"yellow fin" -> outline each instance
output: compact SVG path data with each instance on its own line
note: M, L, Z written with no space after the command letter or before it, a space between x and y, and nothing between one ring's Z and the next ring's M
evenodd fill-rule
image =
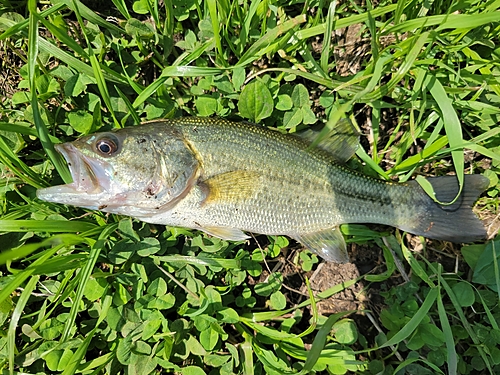
M218 174L202 182L202 189L206 190L206 197L203 203L244 201L252 196L259 184L259 174L251 171L239 170L235 171Z
M338 263L349 263L349 257L347 252L345 240L338 226L333 228L317 232L291 236L296 240L301 243L313 252L328 261Z
M202 227L201 230L215 237L220 238L224 240L239 241L251 238L239 229L230 227Z

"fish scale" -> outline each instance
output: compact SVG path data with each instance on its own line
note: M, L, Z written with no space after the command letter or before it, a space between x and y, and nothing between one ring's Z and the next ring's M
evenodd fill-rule
M210 154L210 159L204 162L204 177L208 178L213 175L237 169L256 170L261 173L262 183L257 196L250 200L242 201L237 204L221 204L207 208L209 217L223 216L225 220L220 224L246 228L251 231L255 229L255 222L258 221L259 229L271 234L315 231L333 227L343 222L366 222L367 213L373 213L381 223L394 223L395 217L393 209L381 211L383 200L390 206L390 202L402 200L407 191L403 186L369 178L348 170L344 167L339 165L328 155L317 149L308 150L308 145L299 139L283 146L283 139L290 139L275 131L264 131L253 125L241 125L222 121L217 124L221 132L229 136L223 144L218 135L212 133L213 124L198 123L194 131L188 126L184 126L182 131L200 155ZM236 145L245 151L241 153L245 159L235 153ZM287 187L277 195L275 190L281 186ZM248 216L238 217L248 210ZM368 196L375 202L369 205ZM238 215L233 214L238 207ZM229 147L234 142L235 148Z
M304 158L304 150L308 147L299 140L285 147L280 143L281 134L277 132L265 132L253 125L232 126L228 123L221 121L219 129L229 136L223 144L217 134L213 134L211 125L199 125L194 128L185 126L182 130L185 136L200 155L211 154L207 160L202 158L204 171L201 179L208 178L215 175L236 170L257 171L260 181L255 181L255 195L236 202L221 202L203 207L208 217L221 217L219 224L246 228L244 229L254 232L257 226L270 234L288 232L316 230L335 225L334 201L332 197L332 187L321 173L321 169L326 170L324 162L325 156L315 155L315 151L307 151L308 157ZM285 186L286 190L279 194L275 194L278 186ZM234 152L239 148L245 150L242 157ZM294 163L299 157L303 160L299 163ZM271 166L268 165L271 160L275 163ZM248 126L253 131L249 133ZM303 213L299 216L295 213Z
M223 239L242 240L249 237L243 231L275 235L288 235L329 261L344 262L348 260L345 241L338 227L344 223L374 223L390 225L417 235L457 242L470 242L484 238L486 233L483 225L470 209L480 193L488 187L489 180L481 175L466 175L461 195L452 205L441 205L430 198L415 181L402 184L378 180L350 170L343 165L353 154L357 137L347 123L339 123L337 131L316 143L316 133L307 131L301 137L285 134L258 125L205 118L181 118L170 120L157 120L112 132L97 133L56 147L67 160L73 177L73 183L37 190L39 199L131 216L150 223L198 229ZM456 176L428 178L439 201L452 202L459 191Z

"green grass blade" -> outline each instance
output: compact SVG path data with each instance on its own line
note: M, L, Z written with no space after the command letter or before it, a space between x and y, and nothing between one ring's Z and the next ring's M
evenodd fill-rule
M53 44L48 42L46 39L38 35L38 42L40 50L51 55L65 63L70 67L91 77L94 77L94 73L91 67L72 55ZM10 28L0 35L0 40L5 37L5 38L15 33L21 32L24 36L29 36L24 30L29 24L29 19L20 23L16 23L13 21L0 17L3 23L10 26ZM127 84L127 81L119 74L106 66L101 66L105 78L113 82L118 83ZM37 18L42 19L59 10L65 5L61 3L40 13Z
M355 24L367 22L368 18L368 12L361 14L342 18L336 21L334 30L342 29ZM325 30L327 26L325 23L303 30L298 31L295 35L299 40L305 40L318 35L324 34ZM395 10L397 6L396 4L386 6L382 7L370 11L371 17L376 18L382 16Z
M456 297L452 289L443 277L439 275L439 281L442 287L446 292L448 297L452 303L463 327L467 332L469 336L475 345L484 363L490 372L492 373L491 365L478 337L464 313L462 307ZM426 259L422 257L422 259L428 266L430 271L438 275L438 272L432 264Z
M441 327L445 337L445 343L447 352L447 356L448 374L453 375L457 375L458 360L457 353L455 347L456 345L448 318L442 299L441 288L439 288L439 292L437 300L437 305L439 318L441 325Z
M394 24L398 24L400 23L401 17L406 6L406 4L407 2L403 0L398 0L397 5L397 7L394 14Z
M490 149L477 144L468 142L464 142L464 144L456 146L456 149L463 149L465 148L470 150L475 151L489 158L490 158L496 162L500 162L500 153L493 148ZM437 155L446 154L447 154L446 150L441 152L437 153Z
M264 365L264 369L269 373L273 373L282 375L289 374L294 374L295 372L288 366L284 362L277 359L273 351L269 350L265 347L261 345L255 339L253 342L253 352L257 357L260 362Z
M372 17L371 12L373 9L370 3L368 3L368 10L367 15L368 19L366 23L370 31L371 37L371 51L373 58L374 61L377 62L379 58L380 53L379 48L379 44L378 35L375 19Z
M109 352L98 357L90 359L84 363L79 363L76 369L73 365L73 361L77 360L76 354L80 355L82 351L78 348L74 356L70 361L70 363L63 373L63 375L77 373L75 372L95 375L102 374L106 365L115 358L115 352ZM82 346L86 345L85 341ZM83 361L86 358L82 358ZM91 370L95 370L91 372ZM85 352L82 353L85 354ZM68 372L65 371L68 370Z
M46 185L44 182L37 173L36 173L23 162L11 149L6 143L3 137L0 135L0 163L16 174L18 177L22 179L24 183L28 183L36 188L40 188Z
M122 15L122 16L126 18L127 20L131 18L131 16L128 10L127 5L124 0L112 0L113 3L117 9Z
M262 322L278 318L284 315L290 314L292 312L298 309L301 309L310 306L313 302L311 298L309 298L298 305L289 309L277 311L257 312L249 314L243 314L242 316L250 319L254 322ZM349 280L333 286L324 291L321 292L316 295L315 300L320 300L327 299L340 292L354 285L363 279L365 277L361 276L355 279Z
M247 318L241 317L240 321L248 326L252 330L274 340L284 341L297 338L298 335L285 332L263 325L254 322Z
M455 147L463 143L463 138L461 124L455 111L452 102L447 95L441 83L433 76L428 74L425 80L425 84L441 110L445 130L451 148ZM454 165L459 184L459 190L455 198L450 202L443 202L446 204L451 204L456 201L462 192L464 177L464 155L462 150L456 150L451 152ZM437 202L432 187L426 180L418 179L419 182L426 192Z
M66 46L77 54L87 59L88 55L84 48L75 40L68 35L66 30L62 30L58 27L57 27L51 22L44 19L40 17L40 22L55 36L60 40L62 44L66 45Z
M29 18L23 21L16 23L9 19L3 18L5 17L0 17L2 21L1 23L5 25L11 25L7 30L0 34L0 41L22 32L29 26ZM39 13L39 18L44 18L59 11L65 7L64 4L58 4L53 6L46 9Z
M67 234L61 235L56 235L49 238L39 243L31 244L26 244L22 246L4 251L0 253L0 265L20 259L24 258L41 248L56 244L63 243L67 246L73 245L86 241L83 237L77 235Z
M36 267L41 265L53 256L59 251L67 246L66 244L62 244L55 246L51 249L45 250L40 257L31 264L25 269L16 274L12 280L0 290L0 303L2 303L5 299L9 297L12 292L17 288L22 285L25 280L34 274Z
M135 124L139 124L142 122L141 121L135 109L132 104L129 100L127 96L116 86L115 85L115 90L116 90L120 97L125 103L129 112L127 114L122 120L122 124L124 124L129 115L134 119Z
M0 131L12 132L35 137L38 137L38 134L36 130L30 127L31 125L28 123L23 122L13 123L0 122ZM58 138L49 135L50 140L54 143L58 143L59 142ZM13 152L12 155L16 155ZM27 167L30 171L32 170ZM8 149L10 152L12 150Z
M495 279L499 300L500 302L500 273L496 249L496 245L497 241L491 241L492 250L493 254L493 258L494 268Z
M357 93L353 99L355 101L362 99L366 95L374 91L378 83L381 80L385 66L389 64L392 59L393 58L389 56L384 56L386 57L379 58L375 63L373 68L373 72L365 88L361 92Z
M241 344L241 348L243 356L243 369L245 375L253 375L254 373L255 366L253 358L253 339L251 335L245 331L243 331L242 334L244 338L244 342Z
M397 268L394 257L391 252L389 248L384 244L380 243L381 248L382 246L385 263L387 270L384 272L373 275L369 274L364 276L364 280L371 282L381 282L389 279Z
M213 36L215 41L216 49L217 52L216 57L216 61L217 61L224 66L228 63L223 63L223 53L220 35L220 28L219 15L217 9L217 1L213 0L207 0L207 5L212 25Z
M86 19L91 22L113 32L120 34L125 34L125 30L118 26L105 20L81 2L78 0L52 0L53 3L58 4L62 2L70 9L81 17Z
M339 319L348 314L353 312L351 311L347 311L330 315L326 321L321 327L316 334L311 347L307 354L307 358L304 365L303 369L298 373L301 375L310 373L320 357L324 348L333 326Z
M439 288L437 287L429 290L429 291L424 301L419 309L406 325L390 339L378 348L379 349L396 345L404 340L408 337L413 333L420 323L427 315L430 309L436 300L439 292Z
M77 277L79 281L74 299L69 312L61 337L60 342L62 343L68 340L75 322L83 296L84 291L101 251L104 247L107 239L118 227L118 223L115 223L104 228L97 241L91 247L88 259L83 269L79 272Z
M262 37L251 46L241 57L238 63L233 67L245 67L253 61L257 59L262 56L265 52L266 47L276 42L279 36L287 32L297 26L307 21L305 15L300 15L283 23L270 30Z
M349 84L349 85L344 82L327 78L322 77L315 74L294 69L286 68L268 68L260 71L256 74L261 75L265 73L274 71L278 72L282 72L299 76L306 79L324 86L330 89L336 89L334 90L340 92L344 91L350 94L355 94L361 91L362 89L361 87ZM359 81L367 79L366 77L362 77ZM254 77L250 77L246 80L248 81Z
M83 342L73 354L62 374L63 375L71 375L75 374L80 367L82 362L86 356L86 352L90 344L92 339L97 331L99 325L106 319L108 311L112 304L112 295L106 294L102 301L102 307L97 321L95 326L87 335ZM103 358L102 362L107 363L112 359L110 352L107 357Z
M459 14L437 15L413 19L406 21L388 29L386 33L402 33L412 31L426 27L439 26L435 31L441 31L447 29L474 29L489 23L500 21L500 13L496 11L494 12L479 14Z
M310 323L307 329L300 333L298 337L303 337L313 332L315 329L317 325L318 319L318 310L315 298L308 279L305 280L306 284L307 288L308 288L309 300L311 303L310 307L311 305L312 318L310 319Z
M173 49L173 45L174 43L173 39L175 26L176 25L173 13L174 13L173 0L164 0L165 14L166 12L164 23L163 36L164 40L163 45L163 54L166 59L171 53Z
M335 13L337 1L335 0L329 4L328 11L326 21L326 25L325 32L323 38L324 43L323 43L320 60L320 64L321 68L324 72L328 72L328 64L331 52L330 50L331 42L331 37L335 22Z
M39 37L39 44L40 50L49 54L62 61L67 65L78 71L95 78L93 68L70 54L64 51L60 48L54 45L43 38ZM102 73L106 80L116 83L127 84L127 80L119 74L113 71L109 68L105 66L101 66Z
M100 64L96 57L86 32L82 17L80 13L80 4L77 5L78 0L73 0L74 10L86 41L88 48L88 54L89 58L94 74L99 91L108 111L109 111L112 117L116 127L122 127L120 123L116 117L107 86L105 78L102 72Z
M60 155L56 152L48 134L47 129L40 115L36 83L36 72L38 52L38 41L39 37L38 28L38 15L36 5L36 1L32 0L28 0L28 7L30 11L29 21L28 54L28 72L31 96L31 103L35 125L41 143L43 148L52 162L65 183L70 183L72 180L71 175L66 163Z
M470 48L465 48L461 51L468 57L477 61L479 61L483 60L479 54L475 51ZM489 77L493 76L493 73L491 69L492 65L488 61L484 61L486 66L483 67L479 69L480 73L485 77ZM496 83L490 82L488 82L490 88L495 92L497 96L500 96L500 82L496 81L494 82Z
M7 335L8 337L9 368L10 374L14 374L14 356L17 351L15 346L16 330L20 319L24 309L30 297L33 290L34 290L39 279L39 276L32 276L24 288L13 312L11 318Z
M161 85L162 86L169 77L194 77L221 74L225 70L218 68L203 67L189 66L170 66L165 68L159 78L157 79L141 92L133 103L133 107L137 108L150 98L158 89Z
M498 322L496 317L493 315L491 310L479 291L476 288L476 294L479 298L486 314L489 322L493 328L493 329L498 330L500 329L499 322ZM497 293L499 298L500 301L500 290L499 288Z
M41 221L39 220L0 220L0 232L27 232L31 231L56 233L69 232L84 232L98 227L96 225L91 223L77 220L72 221L50 220Z
M445 22L441 23L439 27L435 30L438 32L447 29L460 29L461 33L465 29L473 29L478 28L484 25L500 21L500 15L498 10L486 13L472 14L451 14L447 15Z
M239 37L240 41L239 51L242 51L246 44L248 40L249 33L251 29L251 22L256 12L258 7L261 3L261 0L252 0L248 10L245 15L244 21L243 21Z
M431 38L430 33L426 32L427 33L422 33L414 43L412 47L409 51L403 63L395 74L394 73L388 83L380 87L368 94L363 97L363 101L367 102L375 100L380 99L388 92L392 91L396 86L405 76L412 67L413 67L416 60L421 52L422 48L429 42Z
M412 270L412 272L422 279L430 288L435 288L436 284L430 279L427 273L414 257L413 254L403 242L401 242L401 250L406 260L410 266Z
M198 47L193 50L192 52L188 53L186 52L180 55L172 64L172 66L187 66L211 49L215 46L215 42L213 39L209 39L209 40L203 43Z
M356 155L372 169L376 172L382 177L387 180L391 179L390 178L388 174L370 157L364 149L363 147L359 147L356 151Z
M160 256L156 258L160 261L168 264L171 263L176 262L184 264L200 265L207 266L216 266L221 267L225 269L237 269L242 268L242 261L234 259L214 258L208 257L202 254L196 256L172 255Z
M410 357L402 362L398 364L398 365L394 370L394 374L396 374L400 373L409 365L420 361L426 364L434 370L435 371L430 373L439 374L444 374L437 366L429 362L417 357ZM404 372L408 373L408 370Z
M396 174L404 172L410 170L415 167L428 162L429 158L433 156L438 154L441 149L448 144L448 138L445 136L441 136L437 141L433 142L431 146L425 148L417 154L408 158L400 163L396 166L389 170L389 174Z
M47 261L42 265L35 267L34 274L46 275L52 273L55 269L57 273L58 272L63 272L80 268L84 262L86 258L83 254L70 254L51 259Z

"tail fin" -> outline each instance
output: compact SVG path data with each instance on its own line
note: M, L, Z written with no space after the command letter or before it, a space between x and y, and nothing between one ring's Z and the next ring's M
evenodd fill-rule
M416 195L420 197L419 202L424 210L417 210L423 213L415 222L419 222L412 228L400 228L411 233L424 236L430 238L449 241L459 243L465 242L466 243L485 239L487 235L484 225L472 211L472 207L478 197L489 185L489 179L481 175L465 175L463 190L460 197L451 205L443 206L435 202L427 195L416 181L411 182L414 189L419 190ZM456 176L444 176L427 179L433 187L437 199L441 202L449 202L453 200L458 192L459 188L458 181Z

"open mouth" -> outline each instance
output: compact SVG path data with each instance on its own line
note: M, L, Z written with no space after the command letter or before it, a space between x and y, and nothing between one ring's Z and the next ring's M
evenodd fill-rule
M64 157L68 165L73 181L68 184L60 185L38 190L37 193L38 198L47 201L59 203L66 203L75 204L75 201L90 200L90 196L96 197L101 194L106 192L109 187L109 172L106 171L110 166L97 159L91 158L83 154L74 146L70 143L55 145L56 150ZM90 201L85 203L91 203Z
M66 160L72 176L73 182L69 184L59 186L61 187L65 186L75 191L82 192L89 194L97 194L101 192L102 188L98 180L96 173L100 166L94 161L92 161L87 157L83 155L70 143L66 143L64 144L56 145L55 148Z

